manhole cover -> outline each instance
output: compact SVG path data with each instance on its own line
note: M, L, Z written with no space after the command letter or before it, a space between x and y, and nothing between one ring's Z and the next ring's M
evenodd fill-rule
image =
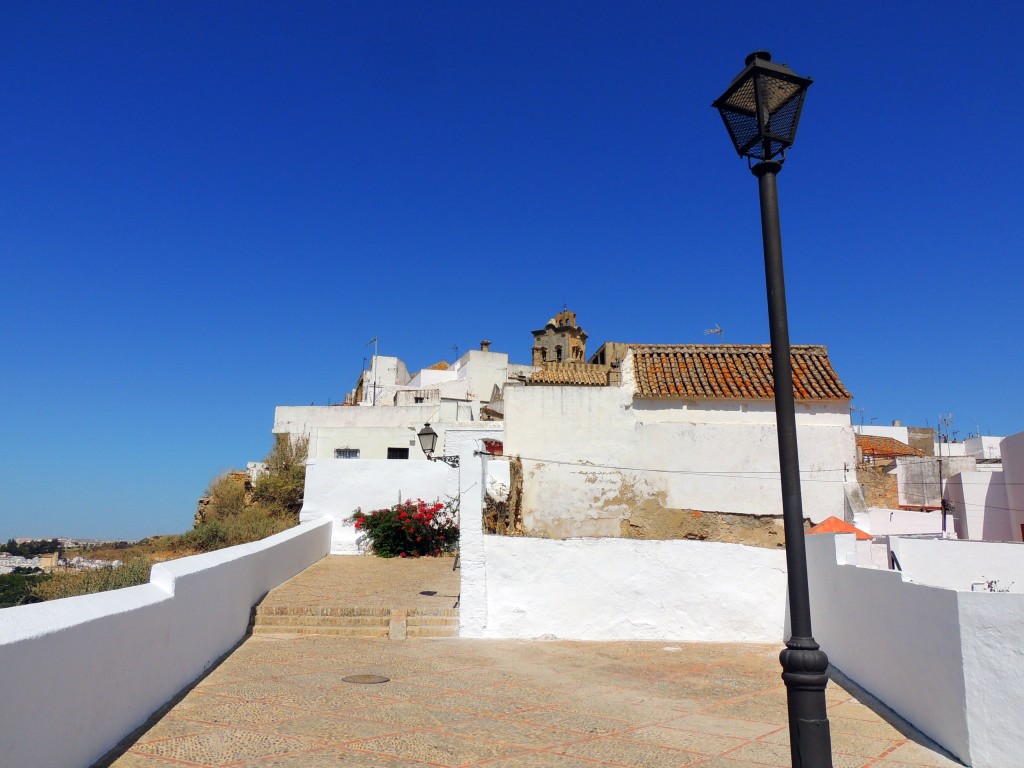
M377 684L389 682L390 678L384 676L371 674L358 674L347 676L342 678L343 682L359 684Z

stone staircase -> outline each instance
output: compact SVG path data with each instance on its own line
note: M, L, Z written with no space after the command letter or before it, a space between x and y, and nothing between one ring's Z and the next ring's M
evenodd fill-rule
M261 605L253 609L250 627L251 634L307 634L328 635L358 638L385 638L392 639L454 637L458 635L458 610L450 608L390 608L384 607Z

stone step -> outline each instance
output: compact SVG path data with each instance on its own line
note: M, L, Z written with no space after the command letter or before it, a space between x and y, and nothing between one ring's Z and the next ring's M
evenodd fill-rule
M391 607L341 606L265 606L261 605L256 607L255 612L257 616L391 616Z
M352 627L363 626L388 627L391 616L334 616L312 615L257 615L254 622L254 626L348 626Z
M458 627L458 616L438 616L414 615L410 614L407 619L407 623L409 627L446 626Z
M447 626L408 626L406 632L407 638L427 638L454 637L458 636L458 624Z
M311 626L285 625L264 625L258 624L251 627L252 634L287 634L310 635L326 635L359 638L389 638L389 629L387 625L383 626Z

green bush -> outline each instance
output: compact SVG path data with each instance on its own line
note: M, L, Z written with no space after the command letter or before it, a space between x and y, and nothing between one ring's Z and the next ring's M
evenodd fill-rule
M254 481L252 491L253 503L263 507L269 515L297 520L302 506L309 437L290 437L286 435L275 435L275 444L265 459L267 470Z
M375 510L367 514L358 509L349 520L354 521L356 529L362 531L369 543L370 549L375 555L382 557L406 557L435 556L455 551L459 541L459 529L457 521L457 509L453 503L443 504L439 502L428 504L422 500L405 500L388 509Z
M88 594L144 584L149 582L150 564L146 559L140 557L129 560L120 566L78 571L55 571L46 579L30 587L30 595L37 600L49 600Z
M229 473L221 474L211 482L208 488L207 495L209 501L204 510L204 517L206 522L233 517L243 511L247 505L245 482L246 477L244 473Z

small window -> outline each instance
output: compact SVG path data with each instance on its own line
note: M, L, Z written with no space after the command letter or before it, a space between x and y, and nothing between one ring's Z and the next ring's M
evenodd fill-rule
M388 447L387 459L396 459L405 460L409 459L409 448L400 448Z
M360 459L360 449L343 448L339 448L334 450L334 457L337 459Z
M414 403L424 403L425 398L422 396L415 396L414 399Z

